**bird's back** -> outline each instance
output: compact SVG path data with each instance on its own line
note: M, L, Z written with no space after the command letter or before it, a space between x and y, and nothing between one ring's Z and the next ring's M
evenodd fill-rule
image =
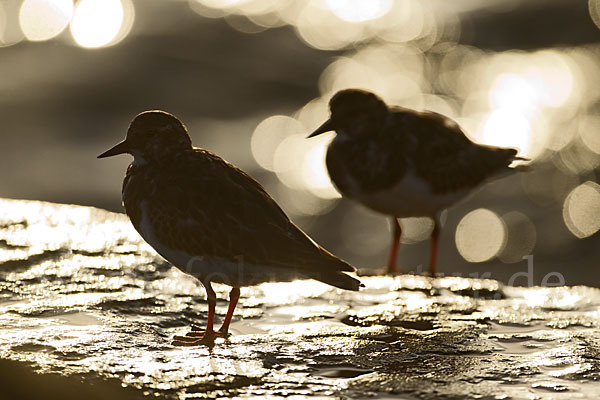
M445 116L432 112L411 112L400 110L397 112L412 122L407 123L407 133L412 132L417 139L415 148L410 151L412 162L416 175L426 180L431 186L433 194L446 194L463 190L471 190L484 182L511 171L509 165L518 158L516 149L483 145L472 142L455 122Z

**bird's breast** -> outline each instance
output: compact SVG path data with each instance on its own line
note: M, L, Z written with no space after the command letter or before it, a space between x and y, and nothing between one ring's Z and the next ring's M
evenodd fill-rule
M326 160L329 173L332 180L340 192L347 197L355 200L375 211L400 218L407 217L432 216L451 205L468 194L468 190L462 190L441 194L433 193L431 183L417 174L415 170L413 156L393 140L386 140L380 141L372 140L359 142L347 138L338 140L337 136L328 149Z
M439 212L466 196L470 192L466 190L457 191L445 194L437 194L433 193L430 183L414 174L414 171L408 171L395 184L385 189L372 191L364 191L355 197L356 200L371 209L378 212L388 215L392 215L398 218L417 217L433 217Z
M407 170L407 162L401 153L394 148L373 140L356 141L338 135L328 148L326 162L330 178L341 193L350 198L355 198L363 193L384 190L390 188L403 177Z
M123 205L127 214L135 228L140 232L139 228L142 216L141 203L144 199L148 197L148 183L144 184L144 174L141 167L130 165L127 171L124 181L123 180L122 195Z

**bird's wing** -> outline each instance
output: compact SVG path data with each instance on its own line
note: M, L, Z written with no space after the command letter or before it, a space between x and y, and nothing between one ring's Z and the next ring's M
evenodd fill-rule
M502 148L477 144L471 141L464 133L456 122L440 114L428 111L416 112L403 109L396 109L397 117L404 121L403 128L417 139L411 144L415 170L417 174L431 182L432 188L435 193L447 193L464 189L471 188L488 179L503 172L509 171L508 167L516 158L517 150L509 148Z
M163 226L173 226L172 232L155 227L157 239L173 248L198 256L213 257L256 265L293 268L302 273L322 271L325 267L328 271L354 271L354 268L316 244L290 220L259 183L242 171L210 152L200 149L196 149L182 160L175 160L168 166L170 174L161 174L164 182L157 182L158 189L153 195L156 200L152 202L154 221L160 220L161 215L172 223L163 222Z

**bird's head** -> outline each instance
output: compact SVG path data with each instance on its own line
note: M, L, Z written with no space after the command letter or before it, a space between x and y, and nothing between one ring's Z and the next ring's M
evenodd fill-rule
M376 95L374 93L359 89L346 89L338 92L332 97L329 103L331 117L308 137L313 137L329 131L335 131L339 134L354 137L358 137L371 134L378 131L383 126L388 112L388 108L384 101Z
M153 160L158 160L170 154L181 152L191 148L192 144L186 128L178 118L164 111L155 110L142 112L135 117L129 126L125 140L98 156L100 158L114 156L119 154L128 153L133 155L137 162L141 164Z

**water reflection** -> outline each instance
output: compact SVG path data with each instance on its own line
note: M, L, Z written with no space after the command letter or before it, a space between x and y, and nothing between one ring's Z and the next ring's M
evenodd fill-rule
M168 343L173 335L206 317L200 285L174 268L162 267L146 248L123 216L91 209L39 203L2 200L0 206L0 238L3 248L14 246L12 230L23 232L20 243L28 254L34 245L48 251L59 241L63 252L59 260L46 259L38 264L34 259L11 271L5 262L0 270L0 323L0 356L68 376L114 377L122 384L137 387L156 397L290 396L361 397L388 394L390 390L430 398L446 392L452 397L478 398L491 394L517 396L554 378L555 385L577 386L561 399L578 394L592 398L597 389L593 379L599 367L590 361L597 350L600 291L584 286L552 288L503 288L499 282L451 277L436 279L413 275L390 277L363 277L366 288L358 292L342 291L318 282L269 283L244 289L232 329L234 333L225 344L222 339L212 351L206 348L175 348ZM105 239L102 251L92 252L86 241L74 242L70 239L92 230ZM34 235L40 225L54 228L53 234L39 238ZM515 374L514 370L535 368L536 374ZM216 287L220 299L226 298L227 286ZM218 303L218 316L225 314L226 302ZM134 250L124 254L115 241ZM450 364L452 373L438 367ZM474 372L483 378L470 382Z

